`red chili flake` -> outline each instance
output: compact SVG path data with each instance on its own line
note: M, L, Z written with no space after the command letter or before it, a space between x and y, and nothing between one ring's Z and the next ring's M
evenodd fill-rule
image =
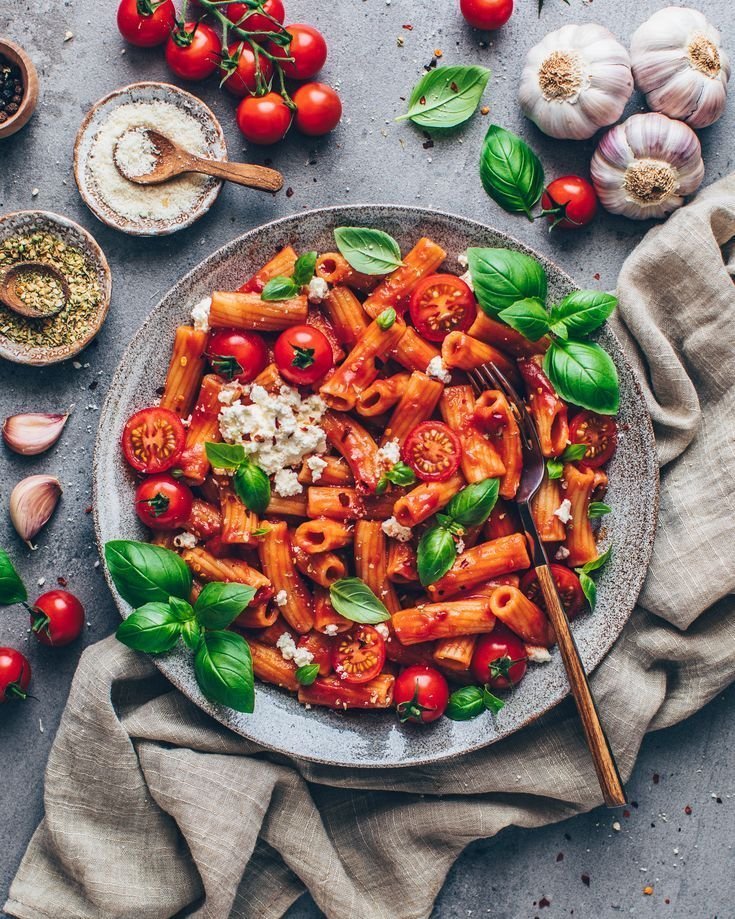
M413 31L413 27L414 28L412 24L403 24L402 27L405 30L409 31Z
M541 909L551 906L551 901L544 895L538 902L539 909Z
M654 785L658 785L660 780L660 775L657 773L653 773L652 780Z
M338 496L338 500L341 506L346 507L350 506L350 499L349 495L341 491Z
M459 92L459 88L456 82L452 81L450 84L450 89L455 93Z
M93 509L93 508L91 505L86 508L85 509L84 513L87 514L91 514Z
M589 888L590 886L590 877L588 874L584 873L581 875L581 879L584 885Z
M461 562L459 567L463 569L469 566L470 564L469 560L465 558Z
M286 191L286 197L289 198L293 196L294 194L294 190L293 188L289 186Z
M691 806L687 805L686 805L684 809L685 814L687 815L691 815L693 811L692 810Z
M623 812L623 817L625 818L629 818L631 815L630 811L626 809Z
M563 852L559 852L556 857L556 861L557 863L563 861L564 857L564 856Z
M671 901L670 900L668 897L666 898L664 898L664 903L667 905L669 905Z
M422 105L422 106L426 104L426 100L425 96L422 96L419 100L419 104Z
M594 279L598 281L601 279L601 275L599 273L595 273L593 276Z
M60 577L57 577L57 583L63 588L67 587L68 582L66 578L62 576L58 576Z

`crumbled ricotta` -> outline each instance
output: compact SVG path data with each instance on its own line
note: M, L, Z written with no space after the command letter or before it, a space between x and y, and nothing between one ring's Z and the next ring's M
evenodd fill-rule
M296 472L290 469L281 469L276 474L274 480L274 489L276 493L282 497L288 497L303 493L303 487L298 480L298 476Z
M339 631L339 626L335 623L329 623L324 628L324 633L328 636L333 637L337 635Z
M411 528L401 525L393 515L382 523L382 531L389 537L394 538L400 542L406 542L410 540L412 535Z
M281 589L275 594L274 601L277 606L282 607L286 605L288 601L288 595L286 589Z
M386 640L390 638L390 630L387 625L383 622L378 622L374 627L379 634Z
M457 261L460 266L464 268L468 268L468 258L465 252L457 256Z
M474 292L473 279L470 271L468 270L458 277Z
M198 541L196 536L189 532L183 532L174 537L173 543L177 548L188 549L192 549L196 547Z
M314 483L318 482L321 478L324 470L328 464L323 458L317 455L308 458L306 462L307 467L311 470L312 476L312 482Z
M235 380L223 386L218 394L218 401L224 405L231 405L235 400L240 398L243 392L243 386Z
M211 297L205 297L191 309L191 318L195 329L201 331L208 331L210 327L209 322L211 303Z
M320 303L327 297L329 290L328 284L324 279L314 276L308 284L307 295L309 302L314 303Z
M570 555L570 551L564 546L559 546L554 556L555 560L563 561L567 559Z
M553 513L553 515L558 517L562 523L566 524L572 519L571 508L571 499L565 498L557 509Z
M459 556L465 551L465 543L462 538L458 538L456 542L456 551Z
M399 440L397 438L389 441L385 444L377 451L376 456L377 462L379 467L389 469L400 461L401 451Z
M451 383L451 374L444 364L440 355L438 355L431 359L425 371L427 376L444 383Z
M314 656L308 649L297 646L290 633L284 632L278 639L276 645L280 652L284 660L288 661L292 660L297 668L310 664L313 660Z
M546 647L527 644L525 646L526 656L530 662L540 664L551 662L551 655Z

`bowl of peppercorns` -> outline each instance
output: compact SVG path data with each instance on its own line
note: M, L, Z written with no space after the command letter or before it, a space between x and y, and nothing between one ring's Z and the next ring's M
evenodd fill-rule
M35 66L24 50L14 43L6 39L0 38L0 139L10 136L20 130L29 120L35 109L38 97L38 78Z

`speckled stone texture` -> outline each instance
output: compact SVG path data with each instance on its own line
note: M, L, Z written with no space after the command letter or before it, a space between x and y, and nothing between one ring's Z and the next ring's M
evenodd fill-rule
M100 406L111 374L134 331L173 283L209 253L251 227L310 207L366 201L411 204L456 212L493 225L547 254L581 285L613 288L619 267L647 227L604 215L588 233L550 238L544 226L502 214L482 192L475 164L487 120L479 116L450 136L429 138L408 124L392 122L419 73L439 47L446 63L484 63L494 71L487 93L493 119L528 138L542 156L550 176L586 170L593 145L550 141L522 119L514 98L524 51L548 31L570 21L600 21L625 41L635 27L666 0L547 1L539 20L535 0L518 0L516 13L504 31L490 40L464 26L452 0L344 0L326 5L318 0L290 0L291 18L320 25L330 40L331 55L323 76L339 86L345 103L345 120L333 137L311 141L295 136L274 150L246 150L234 123L231 100L209 83L200 93L222 121L232 158L273 159L294 194L273 197L227 186L208 216L191 228L166 239L134 240L102 226L84 207L72 180L71 155L76 130L90 106L109 91L139 79L169 79L159 52L125 48L114 27L115 0L0 0L0 32L22 44L33 56L42 82L38 113L21 133L0 143L0 212L37 207L64 213L92 231L108 256L114 273L112 311L98 340L78 362L42 370L0 365L1 413L76 407L60 445L34 462L0 452L0 494L5 505L13 482L32 471L58 473L65 484L64 499L36 554L26 551L12 533L6 515L0 515L0 544L11 549L30 585L64 576L88 606L89 629L80 645L52 652L30 645L36 699L28 706L6 707L0 715L0 747L3 763L0 893L2 897L41 813L43 769L81 648L111 632L119 617L99 571L90 515L91 454ZM434 912L443 919L472 916L606 919L626 914L647 917L732 917L735 898L732 840L733 693L732 689L687 724L647 738L628 790L638 807L629 807L630 816L601 810L534 832L514 828L487 842L474 844L455 866ZM734 105L723 119L701 134L709 182L733 170ZM730 48L735 47L735 31L730 0L689 0L720 27ZM18 609L0 616L0 642L25 647L28 623ZM318 913L306 900L291 911L290 919L313 919ZM627 111L641 108L635 96Z

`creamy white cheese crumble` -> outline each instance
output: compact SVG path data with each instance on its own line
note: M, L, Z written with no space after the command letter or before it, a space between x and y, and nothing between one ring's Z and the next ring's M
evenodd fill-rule
M329 623L324 628L324 633L329 636L333 637L337 635L339 631L339 626L335 623Z
M286 589L281 589L275 594L274 601L277 606L282 607L286 605L288 601L288 595Z
M206 297L192 308L191 314L191 318L195 329L201 331L208 331L210 327L209 324L209 319L211 304L211 297Z
M540 664L551 662L551 655L546 647L527 644L525 646L526 656L530 662Z
M241 384L235 381L225 384L218 394L218 401L224 405L231 405L235 400L240 398L243 392L243 388Z
M467 284L467 285L474 293L474 289L473 282L471 272L468 270L459 276L462 281Z
M412 529L402 525L393 516L382 522L381 529L389 537L394 538L400 542L406 542L410 540L412 535Z
M374 627L379 634L386 640L390 638L390 631L387 625L383 622L378 622Z
M177 548L192 549L196 547L198 541L196 536L189 532L183 532L174 537L173 543Z
M277 641L276 645L285 661L292 660L297 668L310 664L313 660L313 654L305 648L298 647L294 641L290 633L284 632Z
M310 280L307 291L307 296L310 303L320 303L327 297L329 290L327 282L323 279L315 276Z
M328 464L323 458L317 455L315 455L306 459L306 464L312 474L312 479L313 483L318 482L321 478L324 470Z
M465 252L457 256L457 261L460 266L464 268L468 268L468 258Z
M401 451L400 444L397 438L389 441L380 448L376 453L376 457L379 467L391 468L400 461Z
M274 489L276 493L282 497L288 497L303 493L303 487L298 480L298 476L296 472L290 469L282 469L277 472L274 479Z
M568 558L571 552L564 546L559 546L555 554L554 558L557 560L562 561Z
M569 522L572 518L571 509L571 499L565 498L557 509L552 513L556 516L565 524Z
M451 374L444 364L440 355L438 355L431 359L426 369L426 375L443 383L451 383Z
M456 542L456 551L459 556L465 551L465 543L462 538L458 538Z

